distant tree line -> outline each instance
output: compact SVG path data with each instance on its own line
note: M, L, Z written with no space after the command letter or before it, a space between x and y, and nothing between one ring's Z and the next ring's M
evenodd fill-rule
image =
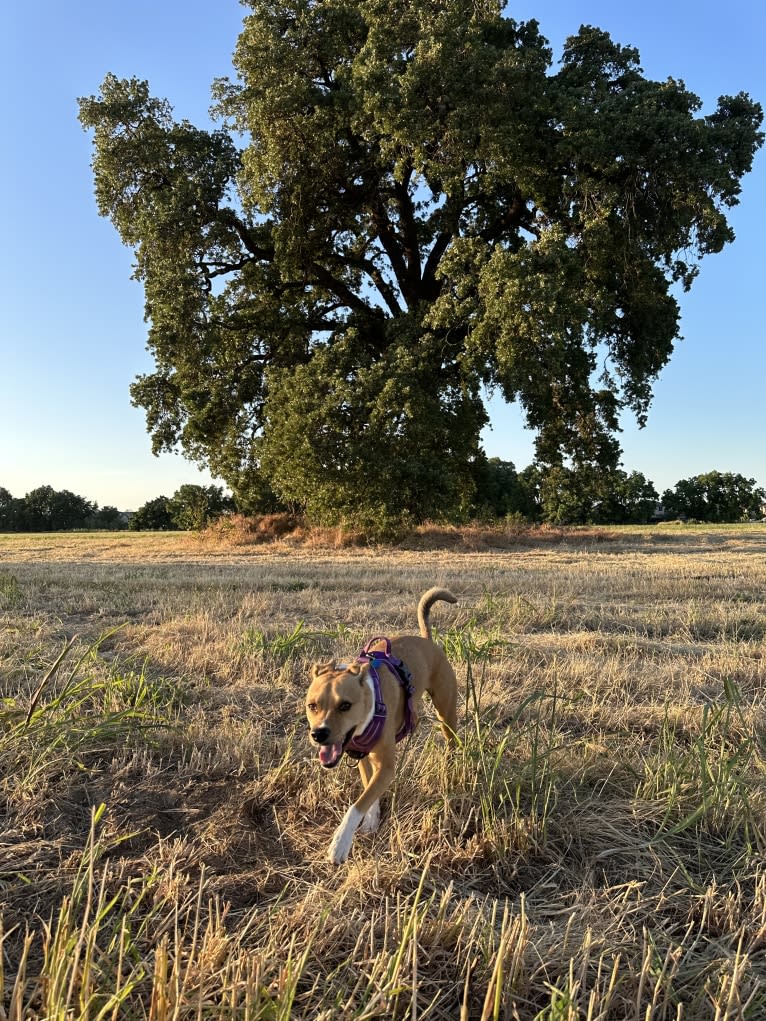
M475 516L490 518L513 516L529 521L559 524L645 524L653 521L678 519L711 523L738 522L766 517L766 490L740 474L713 471L679 481L673 489L665 490L660 497L651 481L641 473L585 467L576 470L564 467L543 468L534 463L518 473L511 462L492 457L483 464L476 488L480 498L474 510Z
M99 508L97 504L67 490L56 491L51 486L45 485L32 490L22 498L14 498L6 488L0 486L0 531L11 532L33 532L84 529L106 529L115 530L127 527L127 519L117 508L110 506Z
M67 490L57 491L47 484L31 491L22 498L16 498L6 489L0 486L0 532L36 532L82 530L109 530L138 529L173 530L200 529L219 516L235 509L232 499L225 494L220 486L183 485L169 498L161 496L145 504L135 513L121 511L111 505L103 507Z
M575 524L644 524L659 520L678 519L711 523L738 522L766 517L766 490L740 474L713 471L682 480L659 496L652 482L639 472L574 470L561 467L544 469L534 463L518 473L512 462L490 457L476 471L476 502L466 510L464 518L491 521L511 518L532 523ZM69 491L42 485L18 500L0 486L0 532L28 532L99 529L114 530L200 530L224 514L281 509L270 496L264 507L240 507L220 486L182 485L171 497L160 496L145 503L136 512L122 512L111 506L102 507Z

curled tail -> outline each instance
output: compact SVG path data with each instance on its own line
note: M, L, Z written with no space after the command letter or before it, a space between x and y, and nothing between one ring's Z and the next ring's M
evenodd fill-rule
M427 591L421 598L419 602L417 612L420 634L424 638L431 639L431 630L429 620L429 615L432 605L437 601L444 601L455 604L457 601L456 597L448 590L436 587Z

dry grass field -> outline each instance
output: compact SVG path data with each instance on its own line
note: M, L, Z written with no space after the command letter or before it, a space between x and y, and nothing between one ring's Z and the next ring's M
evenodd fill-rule
M763 1019L766 1013L766 525L710 529L678 526L517 536L497 544L413 543L409 549L325 549L282 543L239 548L180 534L0 535L0 764L2 772L0 1019L317 1019L591 1019ZM370 635L414 629L417 597L437 583L455 591L459 605L436 604L431 618L462 685L460 744L448 753L430 717L403 749L378 834L356 838L349 862L337 868L324 861L329 838L359 787L356 769L321 770L306 737L302 700L310 661L335 651L352 656Z

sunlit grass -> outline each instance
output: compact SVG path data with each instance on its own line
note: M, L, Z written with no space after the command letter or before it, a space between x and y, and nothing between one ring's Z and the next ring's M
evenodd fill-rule
M7 1018L308 1019L430 1018L435 1019L759 1019L766 1014L766 685L766 529L698 529L621 531L615 540L529 545L509 553L350 551L205 551L188 536L134 537L28 537L0 544L0 734L4 827L0 858L3 901L0 1005ZM357 836L349 863L336 869L325 862L326 843L360 784L354 769L320 770L306 737L301 705L311 659L354 656L371 635L415 629L416 598L434 583L455 590L460 604L433 607L434 630L458 672L462 704L456 744L448 749L430 717L402 750L378 834Z

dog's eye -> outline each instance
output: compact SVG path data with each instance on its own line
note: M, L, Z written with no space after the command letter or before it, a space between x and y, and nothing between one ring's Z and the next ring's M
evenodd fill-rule
M346 712L350 710L352 703L345 701L339 704L338 709L341 712Z
M307 709L311 712L315 712L317 709L317 704L313 702L307 704Z

